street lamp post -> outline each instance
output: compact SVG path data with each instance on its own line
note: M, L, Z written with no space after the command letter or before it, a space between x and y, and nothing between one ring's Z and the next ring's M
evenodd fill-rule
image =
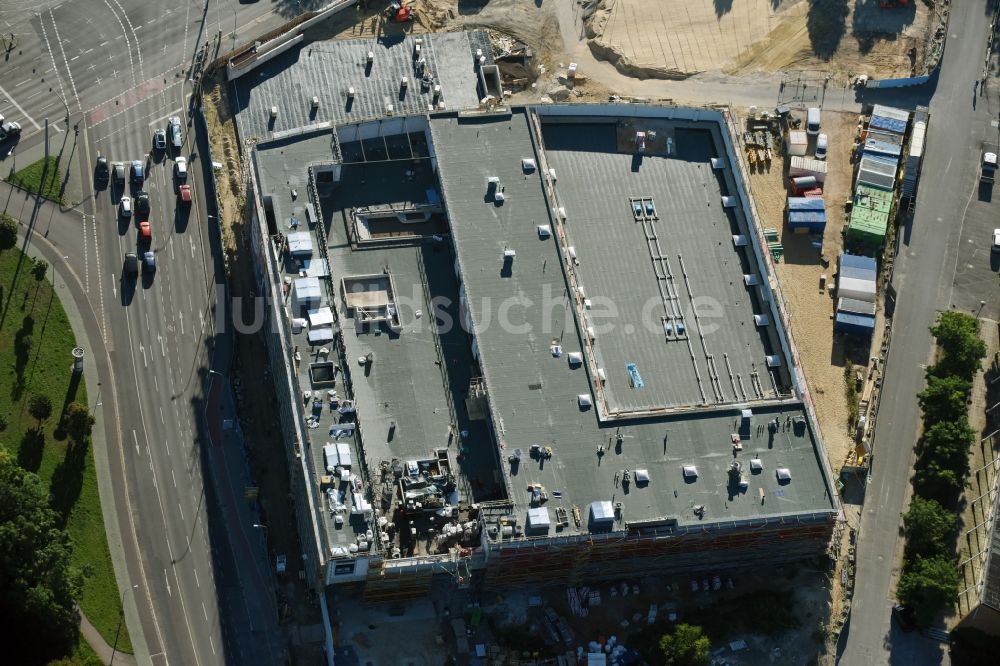
M129 588L125 588L122 592L121 596L119 621L112 653L111 658L109 662L109 666L113 665L114 659L116 654L118 638L124 613L125 596ZM134 584L131 589L135 590L139 588L138 584Z

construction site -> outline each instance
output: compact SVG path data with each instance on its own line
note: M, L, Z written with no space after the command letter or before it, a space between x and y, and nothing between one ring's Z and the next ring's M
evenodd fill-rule
M318 559L312 573L328 585L349 584L371 601L425 596L436 577L491 589L610 580L655 569L693 572L799 560L824 553L840 511L820 436L766 262L767 245L751 210L727 113L708 109L586 105L506 106L485 32L403 37L373 46L369 40L329 42L322 50L299 47L269 61L273 76L235 78L236 120L241 138L251 144L251 236L258 268L258 293L270 295L268 346L288 449L301 475L296 485L311 513L301 519L303 540Z

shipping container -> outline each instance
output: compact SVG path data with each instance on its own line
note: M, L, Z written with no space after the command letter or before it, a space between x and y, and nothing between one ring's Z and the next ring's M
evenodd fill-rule
M792 156L790 162L789 177L812 176L816 178L817 182L824 183L827 172L827 163L823 161L801 156Z
M801 130L791 130L788 134L788 138L786 142L787 152L790 156L802 156L806 155L808 147L808 138L806 132Z

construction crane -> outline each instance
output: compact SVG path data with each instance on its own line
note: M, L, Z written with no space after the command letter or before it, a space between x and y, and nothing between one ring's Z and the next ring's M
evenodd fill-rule
M406 23L414 21L416 17L415 13L410 6L404 6L400 1L394 1L384 10L384 16L389 22L396 23Z

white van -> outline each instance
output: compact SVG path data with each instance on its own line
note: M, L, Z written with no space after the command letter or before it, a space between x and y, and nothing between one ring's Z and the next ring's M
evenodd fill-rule
M828 149L828 137L826 133L820 133L817 137L816 141L815 158L818 160L826 160Z
M817 135L820 130L820 109L817 107L810 107L807 111L807 123L806 130L809 135Z

